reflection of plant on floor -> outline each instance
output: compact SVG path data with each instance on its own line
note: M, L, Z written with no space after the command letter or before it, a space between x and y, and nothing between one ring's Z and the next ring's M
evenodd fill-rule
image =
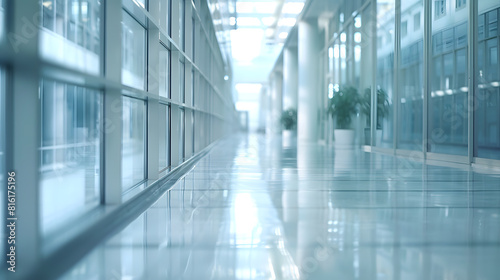
M376 129L382 129L382 123L383 119L389 115L389 110L390 106L387 93L382 89L378 88L377 91L377 118ZM371 88L366 88L361 98L361 111L367 118L366 123L367 121L367 127L371 127Z
M284 111L283 110L280 121L283 126L285 130L292 130L296 128L297 122L297 111L294 109L288 109Z
M327 112L329 114L336 120L337 129L348 129L351 123L352 115L357 112L357 105L361 102L356 88L352 87L346 87L335 93L329 101Z

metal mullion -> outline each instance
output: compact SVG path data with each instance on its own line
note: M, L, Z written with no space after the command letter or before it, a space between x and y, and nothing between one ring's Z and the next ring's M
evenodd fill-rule
M399 116L399 109L400 105L399 94L399 64L400 58L401 36L401 0L395 0L395 28L394 57L393 80L393 93L394 91L393 100L394 107L393 118L393 153L396 153L399 136L399 127L400 123Z
M370 126L370 140L371 146L377 146L376 139L376 127L377 109L376 111L377 105L377 90L376 86L377 86L376 82L377 74L377 40L377 0L372 0L372 8L371 6L372 11L371 13L373 18L372 20L373 24L371 25L373 37L372 35L372 46L371 51L372 51L371 55L372 59L372 68L371 85L372 83L371 92L371 109L370 113L371 117Z
M473 163L474 153L476 149L475 147L474 124L475 99L475 95L477 87L477 78L476 74L477 64L477 48L478 44L477 40L478 36L477 26L478 22L478 2L469 0L467 3L469 9L468 30L468 78L468 118L468 160L469 164ZM486 27L486 19L485 21L485 29Z
M428 143L429 143L428 139L429 135L428 131L429 125L428 126L429 102L429 97L431 93L431 60L432 25L432 9L430 1L424 1L424 13L423 11L424 18L423 51L423 77L424 81L423 104L423 124L422 122L423 129L422 146L423 156L426 160L428 150L429 148Z

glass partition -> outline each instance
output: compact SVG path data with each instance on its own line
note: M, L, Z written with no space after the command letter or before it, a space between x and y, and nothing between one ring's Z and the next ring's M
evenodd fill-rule
M379 95L383 98L377 98L377 124L375 145L380 147L389 148L393 148L393 120L394 104L393 100L394 92L393 88L394 82L394 53L395 31L395 0L377 0L377 35L376 90L378 97Z
M498 21L500 10L496 1L483 0L478 2L478 43L477 56L478 60L477 65L478 66L476 75L478 88L474 100L476 103L474 107L475 132L475 156L483 158L495 159L500 160L500 97L499 42L500 38L498 30L499 26L499 21Z
M417 0L401 1L401 22L400 26L401 30L400 45L399 75L398 118L399 125L398 130L398 140L397 147L401 149L419 150L423 150L422 144L423 136L423 101L424 87L423 78L424 74L423 63L423 32L424 28L421 24L423 21L423 1Z
M431 90L429 98L428 138L428 151L431 152L466 156L468 152L468 104L468 76L467 71L468 63L467 31L468 7L458 9L446 6L447 1L435 1L432 14L432 38L430 74L431 80Z

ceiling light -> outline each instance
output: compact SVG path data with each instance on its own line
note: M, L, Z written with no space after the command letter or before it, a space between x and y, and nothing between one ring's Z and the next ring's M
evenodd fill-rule
M354 35L354 41L357 43L361 43L362 37L361 33L359 32L355 32Z
M256 93L260 92L262 88L262 84L258 83L237 83L235 86L235 87L238 92L249 93Z
M263 2L237 2L236 5L236 9L237 13L259 13L274 14L274 13L276 9L276 5L275 3Z
M276 9L276 3L262 2L253 3L255 4L255 10L257 13L261 13L274 14Z
M304 6L304 3L300 2L289 2L283 5L282 13L287 14L300 14Z
M250 2L237 2L236 5L236 9L237 13L250 13L254 12L253 9L252 3Z
M360 28L362 25L361 18L362 17L358 15L358 17L357 15L354 19L354 25L356 28Z
M252 17L238 17L237 22L238 26L261 26L261 22L258 18Z
M282 32L279 34L279 38L282 39L286 39L288 35L288 33L286 32Z

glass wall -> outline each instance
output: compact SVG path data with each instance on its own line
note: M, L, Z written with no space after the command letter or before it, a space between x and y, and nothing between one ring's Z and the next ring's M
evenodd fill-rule
M375 142L377 146L388 148L393 148L393 133L394 127L393 123L394 103L393 97L395 93L393 89L394 83L394 53L395 31L395 0L377 0L377 43L376 74L377 110L377 129Z
M146 177L145 169L146 155L146 106L144 101L139 99L123 96L122 99L123 104L122 119L122 190L127 190L144 180Z
M100 73L101 34L100 30L101 14L101 1L97 0L51 0L47 1L40 1L41 16L40 45L40 52L42 57L48 60L66 65L88 73L96 74Z
M39 240L32 252L43 252L35 258L37 263L44 263L56 252L75 242L72 237L82 233L83 227L92 225L93 221L99 222L101 206L109 204L119 206L123 201L131 202L135 198L130 194L142 191L148 174L167 175L171 166L191 156L191 136L196 134L194 145L198 151L210 145L209 135L217 139L228 133L235 114L230 89L223 87L223 76L210 73L223 73L226 65L217 41L207 1L196 1L198 6L194 9L190 0L122 0L118 1L80 0L11 1L0 0L0 183L5 185L6 170L11 164L26 178L39 181L22 186L24 192L33 194L32 200L39 202L36 209L29 205L19 205L36 223L19 237L25 240ZM223 97L215 114L228 122L223 129L215 129L209 121L212 114L212 94L217 89ZM5 110L12 107L13 103L28 108L35 105L35 118L7 118ZM6 24L8 16L15 16L27 25ZM24 46L15 50L16 46L8 43L8 32ZM158 107L158 120L148 119L148 109ZM5 192L0 192L1 216L5 213ZM147 147L147 140L150 135L159 142L157 147ZM34 141L23 141L24 131L36 135ZM160 73L159 86L145 86ZM34 68L26 69L26 58L37 62ZM23 143L23 151L7 146L11 143ZM6 150L16 161L5 162ZM192 135L191 128L193 114L197 124ZM20 255L30 255L30 250L21 248ZM116 140L121 141L121 148L116 149ZM115 34L121 35L122 40L115 41ZM196 55L196 63L188 57ZM121 76L121 81L116 81L117 74ZM91 213L92 219L83 219ZM147 20L152 15L159 18ZM185 48L193 47L193 53ZM112 61L118 53L118 61ZM190 21L194 21L193 27L189 26ZM149 65L148 61L159 61Z
M42 230L46 231L67 220L70 215L87 209L98 204L100 200L100 168L101 135L99 125L101 121L101 93L95 90L44 79L41 83L41 115L40 122L41 126L40 167L41 208Z
M478 35L477 62L478 70L476 74L478 87L474 101L476 102L474 108L475 132L475 156L483 158L495 159L500 160L500 97L499 42L500 38L498 30L499 28L499 16L500 10L498 1L488 0L482 0L478 2Z
M458 8L454 5L447 6L448 1L436 1L432 8L432 40L430 73L431 81L431 90L429 100L428 135L428 151L432 152L466 156L468 152L467 140L468 124L468 76L467 72L468 50L467 44L468 40L467 29L468 9L465 5Z
M398 140L397 147L401 149L423 150L422 144L423 136L423 106L424 84L423 78L424 74L423 63L423 24L423 1L419 0L412 0L408 1L401 1L401 21L400 25L401 35L399 39L401 48L400 51L398 89L398 103L399 107L398 114L399 125L398 130Z
M170 166L170 115L169 117L170 111L170 107L166 105L160 104L159 125L159 169L161 173L163 171Z
M145 89L146 61L146 29L138 22L123 10L122 15L122 81L125 85L139 89Z

